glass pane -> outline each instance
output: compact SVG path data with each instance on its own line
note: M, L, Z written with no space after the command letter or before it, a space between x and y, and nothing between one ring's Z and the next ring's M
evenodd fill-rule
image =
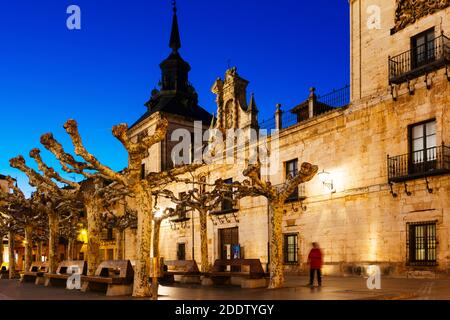
M424 137L423 136L423 129L424 129L423 125L417 125L419 126L414 126L412 129L412 139L416 139Z
M436 135L434 134L435 135L430 135L426 137L426 141L427 149L431 148L436 147Z
M412 146L413 152L415 151L419 151L424 149L424 145L423 141L424 142L422 138L421 139L417 139L413 140L413 144Z
M426 133L427 135L431 135L436 133L436 121L433 121L426 124Z

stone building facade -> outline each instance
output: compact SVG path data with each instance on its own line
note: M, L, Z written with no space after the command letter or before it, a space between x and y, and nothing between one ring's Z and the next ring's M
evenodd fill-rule
M305 271L310 242L319 242L324 254L324 274L364 274L368 265L379 264L384 274L393 276L442 275L450 273L450 42L450 9L447 1L436 1L436 5L429 1L387 0L350 0L351 46L350 101L337 107L331 103L318 99L313 91L307 101L292 109L296 122L282 126L281 108L277 107L275 123L279 129L279 173L266 178L274 184L280 184L304 161L318 165L322 174L298 189L298 194L285 204L284 231L286 272L299 273ZM213 213L208 222L208 239L210 264L220 258L228 258L239 244L241 257L261 259L264 266L268 261L269 218L266 199L260 197L242 199L235 207ZM177 52L181 45L177 24L172 34L169 61L161 64L163 80L161 90L153 92L146 114L131 128L129 134L136 139L152 129L160 116L168 117L170 124L168 140L176 127L193 128L193 121L203 121L203 129L207 128L211 119L197 104L195 90L187 83L189 67ZM248 81L241 78L235 68L226 71L225 80L218 79L212 87L218 106L216 128L258 128L257 109L253 94L248 102L246 91ZM183 222L164 221L161 232L161 254L166 259L193 259L201 261L199 219L195 212L188 212ZM143 173L167 169L173 165L167 156L174 145L165 141L153 147L143 166ZM244 164L213 164L200 168L210 182L220 178L241 181ZM134 259L134 230L126 230L125 235L125 258ZM186 184L168 185L176 194L187 190ZM157 204L161 207L174 207L162 198Z

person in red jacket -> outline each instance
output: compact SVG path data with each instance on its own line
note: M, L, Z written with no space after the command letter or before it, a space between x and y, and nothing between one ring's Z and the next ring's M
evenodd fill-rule
M312 244L313 247L310 252L308 256L308 262L310 266L310 279L309 286L313 287L314 281L314 276L316 272L317 274L319 288L322 284L321 270L323 263L323 258L322 253L319 247L318 243L314 242Z

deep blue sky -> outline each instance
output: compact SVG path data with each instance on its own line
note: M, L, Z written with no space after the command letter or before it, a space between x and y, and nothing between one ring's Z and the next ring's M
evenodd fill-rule
M115 124L123 122L130 124L146 111L143 105L149 96L152 88L156 87L160 77L159 63L169 54L168 44L172 14L170 0L4 0L0 9L0 173L18 177L21 186L25 188L27 180L16 170L9 167L9 159L19 154L26 156L32 147L40 147L39 138L41 134L52 131L68 150L73 150L61 125L69 118L77 119L86 146L106 164L118 170L126 166L126 154L110 133L110 128ZM192 66L190 79L199 94L200 104L210 112L216 112L214 95L209 91L215 79L223 76L230 58L232 66L237 66L240 75L250 81L249 92L255 92L261 120L272 116L276 103L282 103L285 110L306 99L309 86L315 86L320 94L345 85L349 82L349 32L348 1L317 0L313 1L285 0L232 0L222 1L200 0L178 0L178 14L182 43L181 54ZM80 5L82 15L82 30L72 32L66 28L66 8L72 4ZM51 155L44 152L44 158L53 164Z

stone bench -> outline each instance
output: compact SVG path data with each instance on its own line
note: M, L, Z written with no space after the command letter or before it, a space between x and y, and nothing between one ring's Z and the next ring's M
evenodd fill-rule
M179 281L182 283L200 283L201 281L200 277L201 273L195 260L169 260L164 262L164 277L159 279L161 284L173 283L175 281L175 277L179 277Z
M133 268L129 260L110 260L104 261L97 268L94 276L81 276L82 286L81 292L91 291L101 291L106 292L106 296L118 296L131 295L133 290L134 272Z
M29 271L23 273L20 282L33 282L36 284L42 284L44 279L44 275L49 272L48 271L48 262L33 262L30 267Z
M77 268L79 275L86 275L87 271L87 262L82 260L78 260L70 261L72 260L67 260L60 263L55 274L50 274L48 273L44 274L44 286L63 286L65 287L70 276L72 276L74 272L73 268Z
M233 260L217 259L214 264L210 277L214 285L223 284L238 285L244 288L262 288L267 286L267 281L265 278L265 274L259 259L231 259ZM231 267L230 270L237 269L240 271L226 271L227 267ZM243 267L248 268L248 271L242 271Z

